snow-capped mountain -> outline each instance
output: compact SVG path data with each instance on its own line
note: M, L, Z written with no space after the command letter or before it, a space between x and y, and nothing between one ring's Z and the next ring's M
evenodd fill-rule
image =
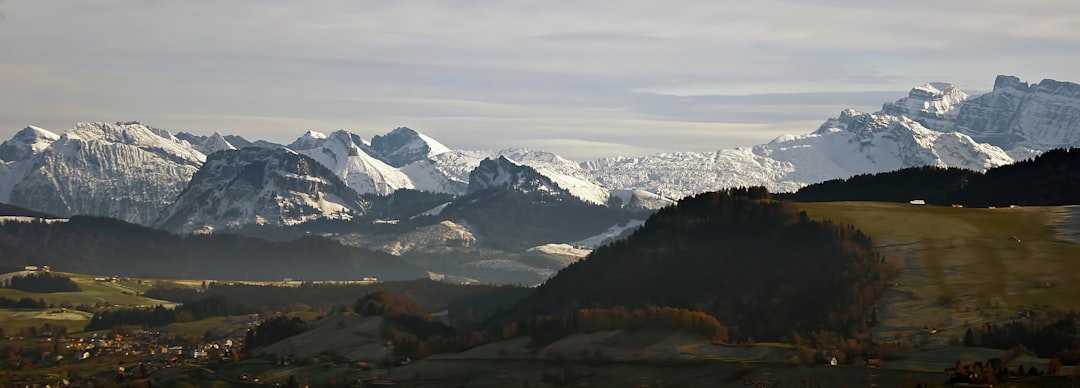
M842 112L838 118L828 120L815 132L801 136L781 138L767 144L754 147L754 154L791 164L794 169L783 177L787 182L810 183L859 174L894 170L916 166L958 167L975 170L981 170L1014 162L1001 148L976 142L966 135L955 133L945 133L927 129L919 123L904 116L899 117L885 114L870 114L849 109Z
M220 151L238 149L226 139L219 132L214 132L214 133L201 142L194 145L194 148L206 155L208 155Z
M330 168L357 192L385 195L402 188L459 195L467 193L470 173L485 159L505 157L515 163L532 167L577 197L590 203L605 204L610 194L610 189L603 186L577 163L551 153L518 147L495 151L452 150L434 139L409 128L400 127L384 135L377 135L368 143L355 134L340 130L328 135L310 130L287 147L314 158Z
M175 198L205 159L205 155L166 131L134 122L112 124L102 123L79 123L61 136L36 128L28 128L0 147L5 150L5 156L17 159L5 162L0 178L0 199L21 206L62 216L81 214L108 216L147 225Z
M812 182L915 166L929 165L984 169L1026 158L1055 147L1080 146L1080 84L1047 80L1031 85L1009 76L999 76L991 92L973 98L948 83L935 82L913 88L906 97L884 104L879 112L869 113L846 109L809 134L782 137L760 146L704 152L675 152L635 157L616 157L578 163L548 152L518 148L489 151L456 150L414 130L402 127L366 141L358 135L340 129L328 135L310 130L286 147L315 160L357 193L388 194L403 188L464 196L476 187L523 178L515 169L526 165L542 179L529 175L536 186L520 185L522 190L549 190L574 196L586 202L621 207L659 208L682 196L727 187L761 185L776 191L792 191ZM218 134L203 136L169 132L135 122L110 124L82 122L61 135L40 128L28 127L0 146L0 200L61 216L77 214L105 215L147 225L154 221L185 187L210 153L235 153L235 147L258 146L270 151L284 147L264 141L250 142L238 136Z
M15 184L25 178L34 162L34 156L42 152L61 137L57 134L41 128L30 126L20 131L11 139L0 144L0 202L11 202L11 192Z
M320 218L349 219L366 213L365 202L330 170L313 159L284 148L273 149L249 147L238 150L228 150L212 154L176 200L162 215L155 224L163 229L185 232L203 232L252 224L289 225Z
M571 196L571 194L547 177L541 174L531 167L517 164L501 156L496 159L486 159L470 174L469 191L471 193L492 189L511 189L528 193L538 192L556 196L561 195Z
M310 131L291 145L293 149L314 159L331 170L351 188L360 193L373 193L381 195L387 195L399 189L411 189L415 187L410 177L400 170L371 155L364 149L368 146L356 135L343 130L338 130L327 136Z
M1012 76L997 76L992 91L967 101L960 106L951 126L944 129L967 134L977 141L1002 147L1016 159L1029 158L1053 148L1080 146L1080 84L1045 79L1036 84L1029 85Z
M9 162L30 159L33 155L43 151L60 138L60 136L45 129L32 126L29 126L18 132L9 140L0 145L0 161Z
M906 117L919 123L928 128L944 129L950 126L951 121L959 114L957 109L969 96L951 84L939 82L934 82L915 87L910 91L908 96L897 101L885 103L879 113L899 117Z
M885 104L879 112L867 113L846 108L838 117L827 120L814 132L798 136L782 136L768 143L749 148L728 149L709 153L682 152L657 154L633 158L617 157L585 162L581 165L606 187L646 190L673 198L726 187L762 185L776 191L792 191L810 183L831 179L924 165L957 167L980 170L1002 165L1058 147L1080 146L1080 85L1049 80L1030 86L1011 76L998 76L992 92L973 98L949 84L935 82L913 88L907 97Z
M437 155L452 151L451 149L431 138L407 127L399 127L384 135L378 135L373 137L370 143L371 149L385 161L392 166L399 168L418 161L428 160Z

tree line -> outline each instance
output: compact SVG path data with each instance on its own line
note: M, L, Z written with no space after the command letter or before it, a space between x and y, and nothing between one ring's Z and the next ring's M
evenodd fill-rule
M1032 159L990 169L984 173L956 168L916 167L889 172L857 175L849 178L831 180L807 186L784 197L800 201L812 202L833 201L871 201L906 202L915 199L923 199L932 204L960 204L979 207L1016 205L1041 206L1080 204L1080 148L1054 149Z
M248 314L255 313L253 309L234 302L220 295L210 295L200 299L189 301L173 309L158 305L152 308L128 308L105 310L96 312L85 327L85 331L106 330L121 325L155 327L159 327L178 322L186 322L204 319L210 317Z
M48 272L39 273L35 272L24 276L13 276L6 283L6 287L26 292L41 293L72 292L76 292L80 290L77 284L67 276L59 275Z

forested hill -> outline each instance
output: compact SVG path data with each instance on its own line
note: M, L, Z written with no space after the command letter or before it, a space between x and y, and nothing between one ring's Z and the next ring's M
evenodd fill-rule
M109 218L76 216L65 222L48 223L32 222L8 222L0 225L0 265L48 264L56 270L106 275L145 276L176 278L201 278L247 280L280 280L287 277L301 279L351 280L372 277L391 280L426 277L426 273L388 254L342 245L336 241L314 236L286 242L274 242L256 238L231 235L201 235L179 236Z
M905 202L915 199L923 199L932 204L947 204L958 203L967 206L1000 206L1017 205L1040 206L1080 204L1080 149L1054 149L1032 159L991 169L983 173L952 168L923 167L911 168L890 172L855 176L847 179L832 180L804 187L791 197L798 201L874 201Z
M635 308L649 306L664 306L703 311L717 318L730 329L733 339L777 340L797 332L805 333L821 329L845 333L862 324L866 307L880 294L890 271L874 251L870 238L852 227L810 220L791 203L772 201L764 187L704 193L683 200L654 214L643 227L625 240L597 249L591 255L561 271L494 323L526 322L532 317L564 314L582 309Z

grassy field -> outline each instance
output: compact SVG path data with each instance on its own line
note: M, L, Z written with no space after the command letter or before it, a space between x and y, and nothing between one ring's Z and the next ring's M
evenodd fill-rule
M151 287L151 282L124 281L116 283L95 281L95 276L73 273L53 272L57 274L69 277L81 288L76 292L34 293L0 287L0 296L16 300L27 298L35 300L43 300L48 304L94 305L100 303L111 305L138 306L172 305L171 302L148 298L138 295ZM40 327L45 323L65 326L72 332L81 331L93 314L70 309L63 313L57 313L52 309L37 310L33 309L0 309L0 327L10 334L28 326Z
M904 204L863 202L799 203L811 217L854 225L874 239L875 244L888 260L896 263L900 271L893 287L889 288L876 305L881 324L877 331L884 336L913 335L926 325L944 330L937 337L962 337L966 325L1010 317L1024 309L1057 309L1080 310L1080 284L1071 278L1080 272L1080 246L1063 240L1054 227L1065 218L1065 207L1034 207L987 209L915 206Z

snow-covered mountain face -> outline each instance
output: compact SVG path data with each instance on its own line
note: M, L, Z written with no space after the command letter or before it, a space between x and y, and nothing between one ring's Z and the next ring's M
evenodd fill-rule
M60 136L47 130L37 127L29 126L18 132L9 140L0 144L0 161L7 162L25 160L43 151L60 138Z
M368 148L359 137L344 130L338 130L327 136L310 132L293 143L293 149L314 159L331 170L351 188L360 193L373 193L381 195L387 195L399 189L413 189L415 186L409 176L400 170L371 155L365 148Z
M290 225L321 218L348 219L364 214L366 210L365 202L330 170L313 159L284 148L274 149L249 147L239 150L231 150L213 153L172 205L166 210L155 224L163 229L182 232L204 232L238 227L249 224Z
M828 120L816 131L807 135L777 139L767 144L754 147L754 154L791 164L793 170L783 176L786 182L809 183L860 174L894 170L915 166L957 167L975 170L981 170L1013 162L1011 158L1001 149L990 145L980 144L963 134L938 132L926 128L921 124L904 116L899 117L885 114L868 114L849 109L842 112L838 118Z
M906 117L919 123L928 128L945 128L950 126L951 120L955 119L958 112L957 107L968 99L968 95L948 83L932 82L912 89L907 97L894 102L885 103L879 113L897 117Z
M79 214L108 216L146 225L180 192L204 161L206 157L187 142L172 136L169 132L134 122L112 124L102 123L80 123L60 137L40 129L31 128L5 143L8 157L18 154L21 159L5 162L0 177L0 199L16 205L63 216ZM34 145L18 144L32 138ZM21 149L28 152L17 153L9 149Z
M237 148L227 140L218 132L214 132L213 134L198 144L195 144L194 147L201 152L206 155L212 154L216 152L228 150L236 150Z
M1012 76L998 76L991 92L969 100L960 106L952 126L946 129L967 134L977 141L1001 147L1016 159L1029 158L1052 148L1080 146L1080 84L1046 79L1037 84L1029 85Z

